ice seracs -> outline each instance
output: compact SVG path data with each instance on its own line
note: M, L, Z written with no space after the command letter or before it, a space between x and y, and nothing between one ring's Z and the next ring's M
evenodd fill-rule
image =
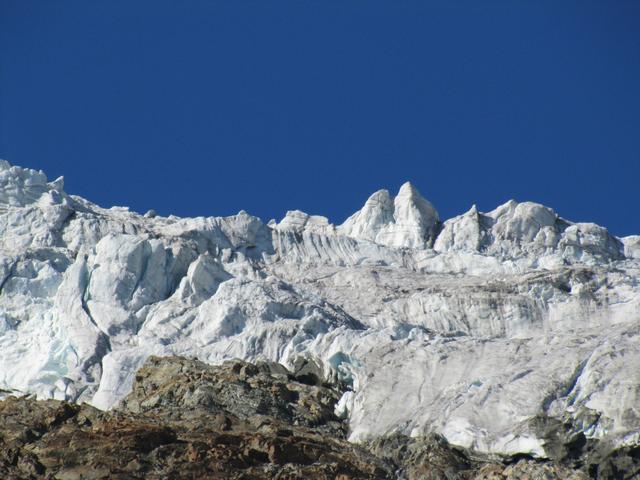
M424 248L432 245L437 233L439 218L437 211L418 191L410 182L406 182L401 187L396 197L392 198L387 190L381 190L373 194L366 202L363 208L347 219L338 229L339 233L361 240L365 240L391 247Z
M54 200L61 198L65 180L61 177L52 182L48 182L44 172L30 169L26 169L16 166L12 166L5 160L0 160L0 204L3 204L16 207L23 207L27 205L35 203L45 195L44 203L60 203Z
M624 246L624 254L627 258L640 259L640 235L632 235L621 239Z
M482 218L474 204L467 213L445 221L443 227L434 244L434 249L439 252L443 252L453 250L471 252L479 252L486 241L486 227L481 226Z
M324 235L330 235L335 233L335 227L331 225L326 217L315 215L310 215L304 212L297 210L292 211L288 211L280 223L274 224L273 228L280 231L292 231L298 233L306 232Z
M624 245L604 228L590 223L573 223L559 217L552 209L533 202L518 202L511 200L492 211L485 214L478 212L475 206L465 214L446 221L435 242L434 249L439 252L455 251L462 252L478 252L504 259L511 259L519 257L539 257L552 256L567 262L620 260L624 258Z
M64 193L62 180L49 183L44 173L0 162L0 390L36 393L39 397L86 401L108 409L128 393L136 371L149 355L187 355L213 364L235 356L249 360L268 359L291 366L301 358L314 360L327 375L351 387L335 408L350 420L352 441L396 431L413 435L437 431L454 443L489 452L546 455L546 437L535 418L558 420L592 438L619 444L640 442L640 236L618 239L601 226L564 220L553 210L537 203L510 201L487 213L475 208L442 223L434 207L406 182L394 198L386 189L374 193L360 210L338 227L322 216L292 210L279 222L266 223L244 211L228 217L181 218L131 212L125 208L102 208L84 199Z

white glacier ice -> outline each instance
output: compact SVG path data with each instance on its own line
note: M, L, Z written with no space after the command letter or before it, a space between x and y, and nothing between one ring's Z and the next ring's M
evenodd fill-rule
M640 235L618 239L596 224L568 222L546 206L512 200L485 214L476 208L442 223L435 208L408 182L394 198L386 189L374 193L361 209L340 225L332 225L327 218L290 210L282 221L267 224L243 211L231 217L183 218L136 214L118 206L107 210L63 191L63 179L48 182L44 173L0 163L0 390L30 392L40 397L85 401L109 409L127 394L136 371L149 355L186 355L214 363L230 358L270 359L292 367L298 357L310 357L323 367L326 377L340 380L350 387L336 407L337 414L349 418L352 441L396 431L416 436L433 431L442 433L450 442L488 452L545 455L545 440L531 419L543 416L569 421L591 438L605 438L619 444L638 441L640 430Z
M392 247L424 248L431 245L436 236L439 217L435 209L417 190L409 181L401 186L397 196L393 199L387 190L381 190L373 194L367 201L362 209L347 219L338 229L339 233L361 240L365 240Z

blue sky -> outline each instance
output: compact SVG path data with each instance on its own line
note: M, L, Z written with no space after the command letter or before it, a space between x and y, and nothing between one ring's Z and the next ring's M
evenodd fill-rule
M51 178L65 174L67 190L103 205L128 205L141 213L152 207L164 215L228 215L243 209L267 220L297 208L341 222L379 188L394 190L410 179L446 218L466 211L474 202L485 212L511 198L546 203L567 219L600 223L619 236L640 232L640 2L632 1L371 1L115 0L0 0L0 156L16 164L45 170Z

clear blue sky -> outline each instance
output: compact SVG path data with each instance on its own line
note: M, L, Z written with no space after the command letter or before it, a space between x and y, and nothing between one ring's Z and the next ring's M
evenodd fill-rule
M468 209L473 202L486 211L511 198L546 203L567 219L600 223L619 236L640 232L640 5L639 1L401 1L85 0L0 0L0 156L15 164L44 169L51 178L65 174L67 192L79 194L105 206L128 205L141 213L152 207L164 215L228 215L244 209L265 219L282 217L287 209L300 209L341 222L379 188L394 190L410 179L447 219Z

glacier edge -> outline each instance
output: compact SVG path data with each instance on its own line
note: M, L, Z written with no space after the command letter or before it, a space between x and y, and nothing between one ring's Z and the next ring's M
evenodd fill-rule
M435 430L453 443L485 452L545 456L545 439L533 420L541 416L567 421L590 438L608 439L621 445L637 442L640 435L640 244L637 236L617 238L596 224L570 222L549 208L535 203L510 201L485 214L474 208L443 223L434 207L408 182L394 198L386 189L373 194L359 211L337 227L322 217L291 210L281 222L267 224L244 212L228 217L184 218L140 215L122 208L105 209L65 192L62 178L48 183L45 173L0 163L0 389L36 393L38 397L86 401L109 409L127 393L136 371L149 355L185 355L214 364L235 357L247 360L269 359L290 366L300 357L310 358L351 389L339 406L350 419L352 441L392 432L420 435Z

